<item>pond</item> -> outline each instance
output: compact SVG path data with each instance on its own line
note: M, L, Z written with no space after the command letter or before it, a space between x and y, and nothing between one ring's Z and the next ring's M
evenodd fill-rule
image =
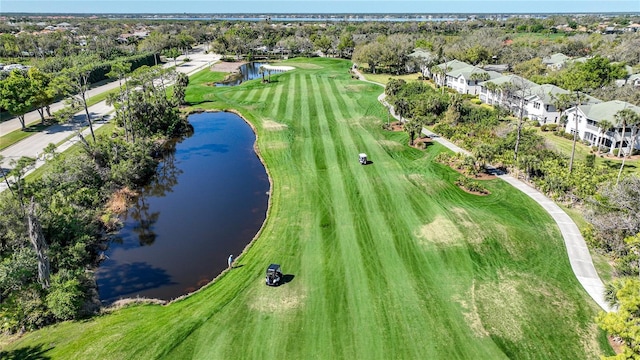
M259 71L260 66L269 64L264 62L249 62L251 63L246 63L240 66L238 73L232 75L225 81L221 83L216 83L216 86L236 86L240 84L245 81L252 80L258 78L262 76Z
M96 272L96 276L100 298L103 303L110 303L118 299L136 296L169 300L196 290L209 282L226 268L228 254L238 256L259 230L265 220L270 187L266 170L254 151L255 133L238 115L222 112L194 114L188 118L194 128L193 135L177 143L174 152L166 156L159 166L159 175L149 186L145 187L122 221L124 225L105 253L105 259Z

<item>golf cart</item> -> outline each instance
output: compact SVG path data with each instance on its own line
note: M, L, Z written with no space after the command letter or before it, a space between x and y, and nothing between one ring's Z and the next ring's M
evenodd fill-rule
M283 275L280 269L280 265L276 264L270 264L266 271L266 285L273 286L277 286L281 284L283 279Z
M360 164L365 165L368 163L367 154L365 153L360 153L359 156L359 160Z

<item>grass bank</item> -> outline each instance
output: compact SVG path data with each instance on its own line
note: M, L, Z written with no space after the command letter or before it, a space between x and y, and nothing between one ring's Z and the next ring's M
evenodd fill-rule
M497 359L516 358L539 359L590 359L607 350L606 341L593 322L597 309L573 277L559 231L546 212L526 196L498 179L484 183L492 195L478 196L463 192L454 183L459 174L432 159L445 149L436 143L423 151L407 147L407 134L382 131L381 126L387 112L376 100L381 87L351 79L348 73L349 62L331 59L293 60L309 66L273 76L270 84L254 80L237 87L214 87L207 85L216 75L206 71L192 77L186 98L204 110L236 109L256 127L258 147L273 180L270 211L259 237L236 262L242 266L226 272L201 292L167 306L137 305L81 322L67 322L28 334L7 346L3 356L31 353L62 359L87 359L159 358L174 359L260 358L461 359ZM272 262L280 263L291 281L275 289L264 285L264 269ZM357 161L357 153L366 151L373 163L362 167Z

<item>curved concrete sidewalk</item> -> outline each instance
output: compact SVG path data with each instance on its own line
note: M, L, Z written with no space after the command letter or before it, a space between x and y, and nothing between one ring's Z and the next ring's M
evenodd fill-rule
M604 296L605 286L599 277L593 264L589 250L583 237L574 221L555 203L540 192L522 181L515 178L507 174L499 174L499 178L507 182L530 197L546 210L554 220L558 226L563 237L572 269L577 279L592 299L603 309L609 313L612 309L605 300ZM467 154L470 153L447 140L426 129L422 129L424 134L431 137L435 141L455 152L459 152ZM390 113L397 119L399 119L385 99L384 91L378 98L381 103L390 108ZM367 80L356 70L354 70L360 80L379 85L384 87L384 85L379 83Z

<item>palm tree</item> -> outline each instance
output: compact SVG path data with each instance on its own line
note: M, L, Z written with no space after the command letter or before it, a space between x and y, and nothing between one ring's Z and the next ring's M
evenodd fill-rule
M495 98L495 93L496 93L498 89L498 85L492 82L486 82L484 85L485 89L494 95ZM487 95L487 102L488 100L488 93ZM493 105L497 105L499 104L495 104Z
M600 134L601 134L598 140L598 155L600 155L602 150L602 144L605 136L609 129L613 127L613 123L610 121L606 119L599 121L598 125L600 130Z
M470 77L470 80L476 81L476 83L479 81L486 81L490 79L490 76L488 72L474 72L476 73L472 73Z
M400 99L395 102L395 106L394 110L397 115L399 116L401 124L403 121L404 123L403 118L408 113L409 109L409 103L404 99Z
M554 107L559 111L560 115L560 121L562 121L564 115L566 117L564 113L571 105L571 98L569 94L561 94L555 95L550 93L553 103Z
M633 110L629 109L622 109L615 114L615 118L617 122L621 125L621 136L618 154L618 158L623 154L622 147L625 140L626 127L634 122L634 118L638 116Z
M616 186L619 182L627 157L631 155L635 146L635 141L638 135L638 131L640 126L640 114L630 111L627 119L626 125L630 125L632 130L631 137L631 142L628 154L623 157L623 160L617 177ZM620 111L622 112L630 109L625 109ZM620 147L620 153L621 149L622 145ZM622 139L620 143L622 144Z
M418 134L422 131L423 125L419 120L415 119L411 119L404 124L404 130L409 134L410 140L410 146L414 146L414 139L415 139L417 134Z

